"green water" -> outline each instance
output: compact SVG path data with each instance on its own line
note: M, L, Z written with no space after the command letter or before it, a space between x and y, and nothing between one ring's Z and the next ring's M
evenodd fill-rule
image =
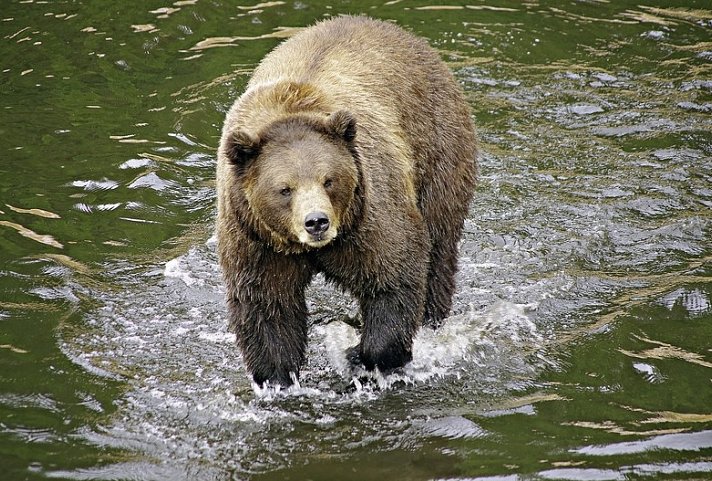
M704 1L477 2L274 2L249 8L233 2L193 0L172 2L3 2L0 15L0 479L265 480L540 480L712 479L712 7ZM427 38L440 51L466 89L482 139L481 179L465 229L453 315L441 331L419 334L413 363L402 377L351 389L339 355L357 335L344 319L355 314L354 302L319 281L311 290L312 330L301 388L288 393L255 395L226 326L223 292L212 240L215 150L224 113L245 84L252 68L289 30L338 13L363 13L394 21Z

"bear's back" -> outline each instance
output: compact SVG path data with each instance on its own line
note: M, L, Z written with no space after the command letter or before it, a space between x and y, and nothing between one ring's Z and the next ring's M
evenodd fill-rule
M381 101L390 99L395 95L402 95L409 85L427 82L427 73L438 67L439 58L424 41L388 23L363 17L346 16L325 21L300 32L267 55L253 74L248 87L288 80L297 83L306 83L321 86L333 100L356 101L364 95Z

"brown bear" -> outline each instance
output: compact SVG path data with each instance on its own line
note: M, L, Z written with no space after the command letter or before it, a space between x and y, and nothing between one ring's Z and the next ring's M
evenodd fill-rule
M226 116L218 154L217 179L218 210L217 223L218 253L226 284L230 327L235 332L246 366L257 384L292 385L304 359L307 336L307 312L304 290L317 272L358 298L363 324L360 343L349 353L352 361L386 373L411 361L413 336L421 324L436 326L450 313L459 238L475 185L477 145L469 108L451 72L427 43L392 24L363 17L346 16L327 20L300 32L271 51L257 67L243 95L237 99Z

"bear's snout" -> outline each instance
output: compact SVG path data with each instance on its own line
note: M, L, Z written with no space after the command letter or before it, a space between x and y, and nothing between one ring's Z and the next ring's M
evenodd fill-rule
M321 240L321 235L326 231L327 231L330 225L330 221L328 216L325 212L316 211L308 214L305 218L304 224L305 230L317 240Z
M339 225L339 214L334 208L329 197L322 187L318 184L309 188L297 190L293 195L291 206L292 212L292 235L296 237L300 243L313 248L320 248L332 241L337 236Z

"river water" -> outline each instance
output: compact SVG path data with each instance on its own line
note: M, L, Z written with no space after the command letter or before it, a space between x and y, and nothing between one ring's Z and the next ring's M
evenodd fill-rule
M2 479L137 480L545 480L712 479L712 9L706 1L514 1L430 3L421 1L276 1L249 7L226 1L25 1L4 1L0 15L0 455ZM339 13L361 13L392 20L429 39L447 61L466 90L481 136L480 181L464 231L454 311L442 329L418 334L413 362L399 376L352 381L344 367L343 350L356 342L355 302L318 279L310 289L310 344L300 386L285 392L254 392L229 332L213 238L215 153L223 116L260 58L296 28Z

